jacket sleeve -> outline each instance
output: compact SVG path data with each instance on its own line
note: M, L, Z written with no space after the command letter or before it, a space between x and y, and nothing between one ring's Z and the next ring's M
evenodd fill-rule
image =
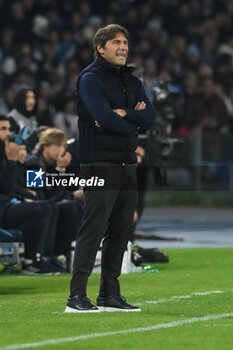
M85 106L93 118L99 123L100 127L104 129L110 130L123 135L137 135L137 126L128 121L124 119L112 110L105 94L104 90L104 86L101 80L94 73L88 72L81 77L80 81L79 90L79 94Z
M11 196L11 197L15 195L16 180L15 173L16 166L16 162L12 161L5 160L3 166L1 166L0 175L0 193L3 194ZM1 164L1 160L0 162Z
M139 91L138 96L138 102L145 102L146 106L146 108L142 110L136 110L132 108L127 108L126 111L127 114L125 118L128 121L144 129L148 129L152 127L155 122L155 112L153 107L146 94L143 86L141 82L139 80L138 82L138 87Z

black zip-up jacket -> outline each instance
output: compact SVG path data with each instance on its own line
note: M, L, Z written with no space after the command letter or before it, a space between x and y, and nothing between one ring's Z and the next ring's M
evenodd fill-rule
M10 161L8 161L5 152L5 147L4 143L1 139L0 142L0 224L1 226L1 221L5 210L10 203L10 199L14 196L15 180L15 170L16 162Z
M153 108L145 93L145 91L139 79L132 74L132 68L127 66L118 68L101 57L82 71L77 82L77 108L79 119L79 151L80 163L101 162L126 163L135 163L136 159L135 150L138 144L138 132L140 128L147 129L151 127L155 120L155 113ZM147 104L145 110L136 111L134 108L137 103L143 101ZM113 111L113 109L125 109L127 116L123 118ZM95 126L95 120L99 123L100 127Z
M5 146L4 142L0 139L0 194L6 194L4 195L14 196L14 191L16 179L15 176L16 163L17 162L8 160L5 153Z

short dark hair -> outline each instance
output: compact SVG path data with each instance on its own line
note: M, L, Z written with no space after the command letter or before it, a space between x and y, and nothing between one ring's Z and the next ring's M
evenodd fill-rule
M127 40L129 40L129 33L126 28L123 27L123 26L116 24L111 24L99 29L96 33L94 37L93 43L94 49L94 55L95 59L99 57L100 55L97 49L97 45L100 45L101 47L105 47L105 45L108 40L112 40L116 35L116 34L120 32L123 33Z
M9 121L9 119L6 115L0 114L0 121Z

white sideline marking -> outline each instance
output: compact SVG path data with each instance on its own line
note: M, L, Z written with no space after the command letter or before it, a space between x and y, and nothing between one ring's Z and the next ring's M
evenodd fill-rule
M194 296L204 296L214 294L220 294L228 292L233 292L233 290L228 290L224 291L216 290L216 291L198 292L191 293L190 295L173 296L169 298L164 298L156 300L139 302L138 303L134 303L134 305L138 305L153 304L157 304L164 303L176 300L187 299L188 299Z
M233 326L232 322L231 324L211 324L203 325L203 327L212 327L210 328L215 327L233 327Z
M171 328L193 323L205 321L221 319L231 317L233 317L233 312L231 313L227 313L215 315L211 315L202 317L196 317L189 319L157 324L146 327L135 328L124 330L96 333L89 334L72 337L53 339L38 342L21 344L17 344L4 347L1 347L0 350L17 350L29 348L33 348L40 347L46 345L52 345L56 344L67 343L81 340L85 340L102 337L116 335L133 333L137 333L147 331L155 330L165 328Z

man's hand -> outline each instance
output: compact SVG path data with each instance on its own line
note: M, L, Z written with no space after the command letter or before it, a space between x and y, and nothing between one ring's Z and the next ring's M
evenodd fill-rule
M37 194L37 192L33 190L29 189L26 189L26 191L30 193L35 197Z
M18 159L19 150L19 146L16 143L7 141L5 143L5 149L6 155L8 160L17 161Z
M143 100L142 102L137 102L137 103L134 109L137 110L144 110L146 108L146 104Z
M73 192L73 195L75 200L79 200L84 201L84 192L82 187L81 189L79 189Z
M133 224L137 223L137 222L139 218L137 210L136 212L135 210L133 220Z
M119 115L123 118L127 115L126 111L123 109L113 109L113 112L117 113Z
M68 152L67 151L64 155L60 155L57 160L57 167L61 168L65 168L70 164L72 157L70 153Z
M123 118L126 117L127 114L125 110L123 109L113 109L113 112L117 113L117 114ZM137 110L142 110L146 108L146 103L143 101L137 103L134 109ZM99 123L95 120L95 125L96 127L100 127Z

